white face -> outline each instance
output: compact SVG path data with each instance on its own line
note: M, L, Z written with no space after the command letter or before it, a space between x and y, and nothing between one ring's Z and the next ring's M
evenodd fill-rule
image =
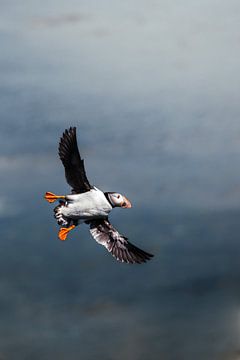
M111 204L116 207L131 208L131 204L129 200L124 196L118 193L109 193L109 196L108 194Z

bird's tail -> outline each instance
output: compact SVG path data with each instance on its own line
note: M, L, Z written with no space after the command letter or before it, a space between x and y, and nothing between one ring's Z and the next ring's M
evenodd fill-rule
M69 221L68 219L63 216L65 215L63 215L61 210L64 205L64 202L62 201L60 201L59 205L57 205L54 209L54 216L57 221L57 223L61 226L63 226L68 227L69 225Z

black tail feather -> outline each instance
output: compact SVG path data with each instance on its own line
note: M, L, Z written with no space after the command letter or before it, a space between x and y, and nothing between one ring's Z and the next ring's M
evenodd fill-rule
M54 216L57 221L57 222L60 226L64 226L66 227L70 226L70 220L63 216L61 212L61 208L63 207L65 203L62 201L60 201L59 205L57 205L54 209Z

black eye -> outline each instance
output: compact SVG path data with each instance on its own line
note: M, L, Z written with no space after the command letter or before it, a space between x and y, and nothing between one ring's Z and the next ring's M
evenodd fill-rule
M120 195L118 195L117 197L119 200L120 196Z

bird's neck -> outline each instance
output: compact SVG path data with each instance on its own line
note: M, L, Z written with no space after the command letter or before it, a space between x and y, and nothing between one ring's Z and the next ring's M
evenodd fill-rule
M107 200L112 207L115 207L113 203L112 205L112 203L109 196L109 192L104 192L104 194Z

